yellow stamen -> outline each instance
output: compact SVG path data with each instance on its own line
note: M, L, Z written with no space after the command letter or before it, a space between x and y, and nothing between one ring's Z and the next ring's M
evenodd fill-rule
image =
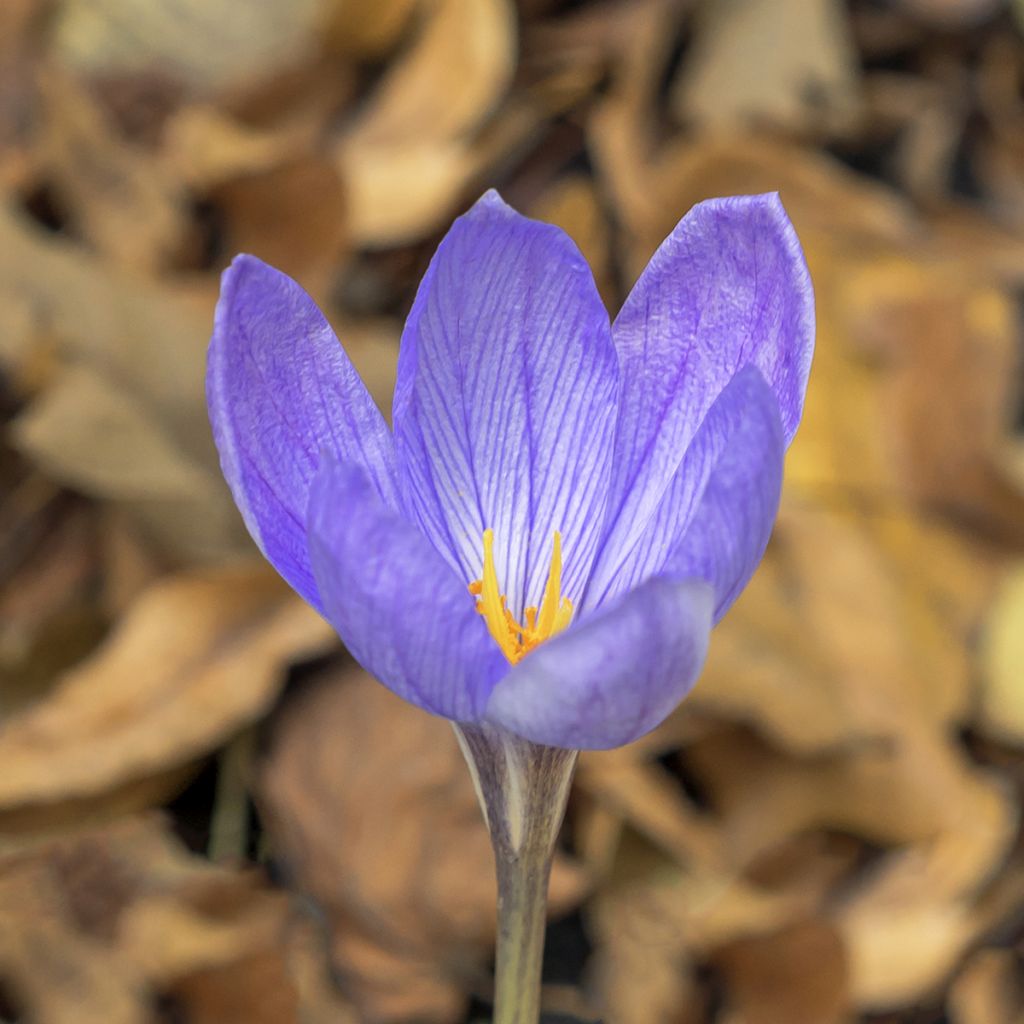
M570 600L561 596L561 539L559 531L555 531L551 564L539 611L534 605L526 608L524 613L525 625L521 625L507 607L505 595L500 594L493 554L493 531L487 528L483 535L483 578L469 583L469 592L477 598L477 609L484 618L490 633L508 660L514 664L541 643L567 627L574 609Z

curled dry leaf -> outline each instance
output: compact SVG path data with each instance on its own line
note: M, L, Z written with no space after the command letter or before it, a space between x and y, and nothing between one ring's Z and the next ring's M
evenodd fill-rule
M678 116L716 125L747 121L764 121L793 130L812 128L838 130L850 127L859 112L860 102L856 55L845 10L834 0L747 0L722 4L711 1L698 6L693 49L674 87L673 102Z
M8 206L0 206L0 277L5 291L22 295L30 304L40 328L52 335L59 357L89 363L130 390L167 423L190 453L209 453L209 466L216 464L205 418L202 384L214 294L199 304L182 293L113 266L74 244L45 232Z
M341 52L361 57L377 57L388 49L398 40L413 16L422 5L421 0L333 0L328 9L329 15L325 35L328 42Z
M688 1024L703 1020L703 1007L699 1005L699 991L694 979L692 962L676 928L654 912L647 901L636 900L627 892L619 898L602 896L596 901L595 928L601 942L590 981L604 1019L621 1024Z
M56 191L79 231L97 250L126 266L154 271L181 245L186 227L186 195L181 183L168 175L151 154L124 141L97 102L79 83L51 70L40 76L42 135L39 147L39 171Z
M337 170L327 158L304 156L225 182L212 192L212 198L224 216L225 248L227 252L246 252L255 255L302 282L305 288L315 295L325 294L342 254L346 239L345 198Z
M244 87L290 66L309 53L325 6L324 0L269 0L240 9L228 0L157 0L141 5L131 0L64 0L58 5L54 26L54 49L62 64L78 72L99 78L112 79L155 73L164 75L197 96L206 96Z
M310 925L297 916L286 896L265 887L255 872L237 873L187 853L158 816L129 819L27 848L0 861L0 965L6 989L26 1018L54 1024L137 1024L152 1021L151 1008L158 1000L198 1024L244 1020L256 1024L299 1024L300 1019L355 1024L338 994L327 995L326 963L310 937Z
M770 751L747 735L725 732L694 743L688 757L721 817L725 847L736 865L743 866L794 836L816 830L840 830L893 849L857 887L849 887L833 916L849 955L851 996L858 1007L874 1010L909 1004L939 985L988 920L979 901L985 883L1007 860L1018 823L1018 808L997 779L970 767L960 752L911 718L903 735L886 746L876 746L806 764Z
M350 198L351 234L357 245L392 244L421 236L438 225L470 175L479 170L480 158L472 143L474 134L507 88L515 64L515 20L510 0L437 0L429 6L424 26L406 54L385 77L352 128L337 147L337 158Z
M998 739L1018 745L1024 744L1024 566L1017 564L1006 574L986 625L981 664L983 673L981 682L979 715L982 728Z
M908 720L927 720L946 726L968 718L971 669L966 646L982 618L995 570L948 528L924 526L901 511L857 516L837 502L824 505L802 495L785 498L773 543L750 587L715 633L705 674L688 703L710 713L751 721L788 748L807 751L900 734Z
M333 959L365 1020L456 1022L464 1006L467 982L479 977L495 932L495 888L492 852L470 777L450 726L402 702L360 670L348 668L328 672L287 709L261 775L260 789L275 847L302 886L323 906L331 922ZM551 879L551 909L556 915L570 909L583 896L582 872L559 855Z
M619 851L616 874L601 888L587 908L599 941L591 978L596 1000L607 1019L626 1024L675 1024L680 1020L705 1020L693 983L692 970L695 958L713 956L715 951L733 943L775 936L780 930L803 922L821 897L817 879L808 888L805 877L797 887L775 891L751 884L726 871L683 871L628 842Z
M30 307L35 334L48 337L60 362L77 364L65 373L50 373L36 405L29 406L17 430L26 449L59 482L96 496L128 501L154 542L167 553L186 560L208 560L248 550L243 530L220 476L205 413L202 381L214 294L198 303L179 293L114 266L69 243L48 237L27 221L0 206L0 288L20 294Z
M239 727L259 716L276 696L289 665L327 650L335 637L329 626L266 567L186 573L162 580L145 591L96 653L64 675L46 699L6 721L0 734L0 761L6 766L0 782L0 827L15 828L45 806L97 798L135 781L144 782L208 753Z
M50 477L93 497L125 501L150 499L159 503L192 493L203 506L216 508L221 485L214 475L195 463L160 426L147 407L87 365L76 365L58 373L42 396L11 427L11 437L20 449Z
M948 1008L951 1024L1020 1024L1024 1019L1024 990L1019 952L1005 949L982 949L972 955L953 984L948 1001Z
M216 106L198 103L183 107L169 118L164 128L163 157L170 173L180 177L192 187L199 190L223 184L235 178L265 172L295 157L297 151L308 149L311 141L304 126L280 128L258 128L246 125L224 113Z
M722 1019L724 1024L793 1024L798 1021L819 1024L848 1024L852 1019L848 1000L846 955L841 938L833 928L822 922L810 920L791 925L772 935L739 940L723 948L714 959L724 974L729 993L729 1006Z

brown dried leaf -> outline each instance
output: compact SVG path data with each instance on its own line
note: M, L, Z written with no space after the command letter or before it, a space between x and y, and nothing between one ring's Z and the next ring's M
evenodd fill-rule
M196 303L181 294L117 268L71 244L48 237L21 218L0 207L0 295L9 289L30 301L38 331L50 335L62 360L85 366L50 381L56 389L51 398L44 390L38 415L31 406L26 415L37 452L60 481L95 493L102 480L115 483L121 499L126 488L138 495L130 476L148 473L146 461L119 462L129 450L156 459L159 493L133 498L132 508L157 544L172 555L189 560L219 558L249 549L226 488L220 484L217 459L209 432L203 392L205 353L212 319L213 293ZM82 451L84 438L101 445L96 451ZM84 382L85 392L80 394L76 384Z
M623 846L617 859L617 872L588 905L600 941L592 973L598 999L606 1017L622 1024L675 1024L680 1020L704 1020L689 970L693 959L739 939L775 934L790 923L803 920L813 908L814 899L801 889L773 892L750 884L726 872L699 870L691 873L668 865L660 855L654 858L632 843Z
M397 41L413 16L422 5L422 0L335 0L330 8L330 18L326 31L326 40L342 53L355 55L363 58L379 56Z
M16 445L51 477L94 497L124 501L141 500L166 501L189 493L205 508L216 509L221 493L221 482L185 454L143 405L87 365L77 365L60 372L38 401L12 425L11 436Z
M295 157L296 152L308 149L312 141L305 126L265 129L254 128L230 117L216 107L206 104L194 104L183 107L169 118L163 130L162 157L170 172L198 190L219 185L238 177L263 173Z
M326 908L332 922L334 957L362 1014L372 1020L456 1021L464 1003L462 979L481 973L481 955L494 938L496 896L493 855L467 768L449 725L401 701L360 670L351 668L329 674L296 701L282 720L260 784L273 837L303 886ZM581 871L559 856L551 880L551 909L556 915L575 905L583 894Z
M505 91L514 68L515 20L513 9L507 0L435 0L423 27L403 59L396 63L369 101L352 136L351 142L400 144L419 139L438 141L455 139L475 129Z
M333 643L333 630L271 571L261 566L184 574L159 582L144 593L96 654L65 675L47 699L8 720L0 737L0 758L6 767L0 782L0 807L11 826L24 808L95 797L133 780L147 779L206 754L240 726L258 717L278 693L287 664L324 651Z
M693 48L673 89L673 106L679 117L717 126L748 120L765 121L791 130L848 128L859 113L857 61L846 12L833 0L734 0L726 4L711 1L699 6Z
M974 953L952 985L948 1003L951 1024L1024 1024L1024 988L1018 955L1007 949L984 949Z
M146 1024L148 1017L146 1002L129 967L113 963L102 943L93 936L81 933L67 906L58 882L44 868L30 862L0 869L0 969L14 999L33 1019L54 1024Z
M41 74L42 124L38 172L54 187L78 229L97 250L125 266L153 271L181 245L185 229L186 196L183 188L148 153L123 141L100 107L81 86L62 75L50 72Z
M986 627L981 663L983 673L979 709L980 723L986 732L1001 740L1019 745L1024 744L1024 567L1018 564L1010 571L1002 582L999 594L992 607Z
M314 295L324 293L334 274L346 240L345 198L338 172L327 159L305 155L225 183L211 193L225 217L225 250L231 253L242 251L253 254L299 280Z
M479 171L490 147L479 150L472 145L472 137L506 89L515 64L515 20L509 0L435 0L424 27L404 59L393 67L337 149L338 164L349 194L352 238L355 243L370 246L399 243L425 234L440 223L469 177ZM511 133L520 132L514 117L509 121Z
M806 921L791 925L776 934L739 940L722 949L714 958L725 976L729 991L729 1008L722 1019L723 1024L793 1024L798 1021L816 1024L843 1024L852 1020L847 994L847 968L843 944L835 929L822 922Z
M82 1021L149 1022L151 1005L160 997L193 1022L272 1021L276 1024L299 1024L300 1019L355 1024L342 1000L330 992L322 950L311 941L311 926L295 916L286 895L265 888L255 872L237 873L188 854L159 817L147 815L28 848L0 863L0 965L6 985L28 1018L54 1024Z
M965 645L976 629L989 595L993 572L975 551L947 529L922 524L904 512L857 517L803 497L785 499L772 546L751 584L713 636L706 672L688 704L707 712L753 722L789 749L809 751L901 733L908 718L947 724L967 718L971 669Z
M595 925L601 940L592 972L592 982L604 1018L617 1024L693 1024L704 1019L688 953L674 926L666 922L661 914L653 913L649 902L635 899L627 892L619 898L602 895L596 900Z
M132 0L61 0L53 27L55 51L62 63L80 73L107 79L154 73L166 75L200 97L243 87L282 70L308 55L324 6L324 0L268 0L246 8L243 16L232 2L204 0L155 0L142 6Z

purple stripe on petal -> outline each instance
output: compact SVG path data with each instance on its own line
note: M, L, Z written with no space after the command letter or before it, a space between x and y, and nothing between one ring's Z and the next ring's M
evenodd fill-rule
M751 404L737 430L715 465L696 511L677 546L666 559L663 571L678 577L699 577L709 582L715 589L714 622L718 622L742 591L763 557L776 518L782 487L785 438L777 409L768 394L759 402Z
M383 505L376 488L359 467L325 458L312 484L309 507L309 545L313 568L328 618L356 660L396 694L430 712L458 721L477 721L494 684L510 667L492 640L466 586L417 529Z
M612 328L621 368L621 396L608 510L607 540L622 551L632 546L660 502L706 412L739 369L748 364L756 366L776 395L787 442L793 437L800 418L813 347L814 316L812 287L799 241L776 194L709 200L693 208L658 249L633 289Z
M397 506L392 435L331 328L310 297L290 278L251 256L238 256L224 274L208 358L207 401L214 437L220 453L222 469L252 537L277 570L307 601L322 610L308 558L305 524L309 487L322 451L363 466L384 502Z
M539 744L576 749L605 749L629 743L657 726L688 693L703 666L711 623L713 595L707 583L656 578L570 627L529 654L496 685L486 708L487 719Z
M522 218L491 191L453 225L426 272L403 335L394 405L396 445L407 511L467 581L481 575L483 529L494 529L497 578L515 615L540 601L550 562L554 530L562 532L564 594L577 598L588 576L601 529L608 477L617 386L617 363L607 316L584 258L561 229Z
M749 366L739 371L713 403L661 500L633 547L625 551L609 544L601 550L582 608L596 607L664 570L700 505L709 482L720 490L724 477L734 478L740 469L752 486L766 488L766 493L757 492L753 505L751 495L735 492L735 499L748 507L731 511L725 522L732 522L764 507L769 531L775 510L771 502L771 489L777 485L784 442L776 397L756 367ZM699 573L690 569L676 575L706 577L708 569ZM720 542L707 556L709 560L722 550ZM716 501L727 498L724 492Z

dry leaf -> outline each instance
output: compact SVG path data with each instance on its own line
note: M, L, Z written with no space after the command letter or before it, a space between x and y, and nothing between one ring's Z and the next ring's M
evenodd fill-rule
M742 121L765 121L791 130L818 129L840 130L850 127L859 112L857 62L846 12L835 0L733 0L719 2L712 0L698 7L692 50L673 89L673 107L678 116L714 126Z
M794 1024L798 1021L816 1024L843 1024L852 1020L848 1005L846 960L842 941L834 929L821 922L807 921L792 925L773 935L740 940L722 949L715 958L725 976L730 993L729 1008L722 1019L723 1024Z
M500 98L511 78L515 56L515 22L509 0L434 0L424 26L406 55L382 82L336 152L350 199L352 240L361 245L393 244L423 235L438 224L469 177L478 171L483 158L471 145L471 137Z
M1022 1024L1024 1020L1024 987L1018 953L1004 949L983 949L973 955L953 984L948 1003L951 1024Z
M21 450L53 478L87 494L124 501L149 499L161 503L190 493L206 508L216 508L222 485L213 475L194 463L160 427L146 407L87 366L80 364L58 374L46 391L12 427L12 437Z
M278 692L288 664L317 654L332 646L333 630L267 567L188 573L159 582L144 593L97 652L65 675L45 700L6 721L0 737L0 759L6 767L0 782L0 827L16 828L26 811L55 803L95 798L135 780L144 781L206 754L242 725L260 716Z
M711 713L752 721L789 749L814 750L900 733L909 717L949 724L968 717L970 671L965 644L976 629L988 598L993 571L952 532L933 526L926 528L903 514L855 517L804 498L786 498L770 551L751 584L713 636L706 670L689 703Z
M60 0L53 31L55 52L64 64L80 73L109 79L157 72L185 85L191 93L201 96L238 88L287 67L309 53L325 0L269 0L240 9L236 5L218 0L153 0L142 6L131 0Z
M328 159L301 157L224 183L211 194L225 218L225 248L228 253L245 252L253 254L300 281L314 296L325 294L341 257L346 238L345 197L337 172Z
M1024 567L1016 565L1005 577L987 623L981 663L983 671L979 712L981 726L996 738L1019 745L1024 743Z
M422 5L422 0L335 0L330 7L330 18L326 30L326 37L340 52L366 57L379 56L398 40L413 16Z
M170 117L164 129L163 142L163 157L170 172L180 177L193 188L202 189L222 184L235 178L265 172L295 157L296 152L308 148L311 140L303 126L278 130L254 128L228 116L212 105L194 104L182 108Z
M82 1021L142 1024L151 1020L150 1008L158 999L201 1024L241 1021L299 1024L316 989L312 1008L331 1006L336 1024L354 1021L340 997L327 995L326 965L322 953L310 940L310 925L296 916L286 895L267 889L254 872L239 874L188 854L159 817L148 815L34 846L0 862L0 969L12 994L29 1019L61 1024Z
M41 75L43 137L40 144L40 172L51 183L78 230L98 251L131 268L153 270L163 264L182 243L185 229L186 194L180 183L164 172L151 155L123 141L101 108L80 85L61 74L50 72Z

